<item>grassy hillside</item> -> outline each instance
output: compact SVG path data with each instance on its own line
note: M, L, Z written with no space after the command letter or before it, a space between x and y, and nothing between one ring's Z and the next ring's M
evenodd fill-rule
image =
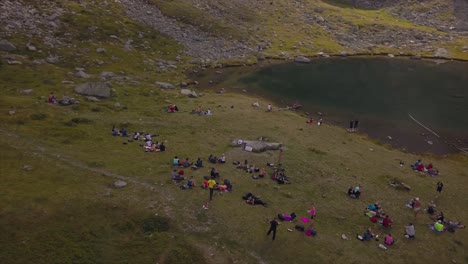
M64 11L55 22L59 27L49 31L46 21L37 25L45 31L39 35L25 30L0 32L2 39L7 39L17 47L16 51L0 53L0 147L0 198L0 263L302 263L311 259L324 263L368 263L378 261L385 263L424 263L438 258L441 263L468 262L466 229L438 235L427 229L430 220L424 212L416 222L411 211L403 205L414 197L419 196L425 205L433 199L449 220L467 221L466 211L467 157L460 155L444 157L403 153L333 126L310 126L305 124L305 117L290 111L265 112L266 100L245 94L217 93L197 87L198 99L181 95L178 89L166 90L154 86L155 80L177 84L188 79L185 73L194 58L182 52L186 47L169 36L128 18L125 8L117 2L83 1L48 2L23 1L14 10L30 12L30 4L49 15L61 7ZM350 50L337 41L336 32L358 25L364 31L373 29L376 23L384 27L446 35L426 26L419 26L394 17L386 11L357 10L331 3L317 2L292 3L288 1L262 2L194 2L174 0L170 1L152 1L163 13L177 19L181 25L193 24L212 34L213 41L223 38L255 47L259 43L265 43L269 49L230 60L237 63L252 62L257 56L288 57L296 54L337 53L341 51L360 52L361 48ZM206 159L211 153L218 156L226 153L228 164L216 165L222 179L227 178L235 185L232 193L216 194L209 210L201 209L208 198L208 192L199 188L183 191L170 180L171 161L174 156L204 159L205 169L187 172L199 185L211 167ZM283 165L293 184L280 186L270 179L253 180L248 173L235 168L231 162L245 160L262 167L268 162L277 163L278 152L250 153L230 146L231 140L239 138L256 140L260 137L284 144ZM378 249L376 240L365 244L353 238L370 226L382 236L385 232L361 214L366 205L379 200L386 212L394 218L395 224L391 231L397 243L386 251ZM280 224L276 242L265 236L269 219L279 213L295 212L302 218L313 202L319 214L314 224L319 234L315 237L307 237L297 231L287 232L300 222ZM99 74L109 70L121 78L112 81L113 96L93 103L73 91L75 84L100 80ZM127 128L130 132L145 131L157 134L156 140L165 142L169 150L162 153L145 153L138 142L128 142L126 138L110 136L113 125ZM409 164L419 158L431 162L441 171L441 176L433 178L413 172L407 165L399 167L399 159ZM55 92L59 98L64 94L77 98L81 104L70 106L45 104L49 92ZM459 58L466 58L463 49L465 38L456 36L451 41L437 43L448 48ZM318 6L326 10L320 14L328 24L307 23L305 12ZM260 195L269 207L247 205L240 197L248 192ZM415 221L417 240L409 241L402 237L403 225ZM362 184L363 194L360 200L349 199L345 193L348 187ZM395 178L414 187L410 192L395 190L387 184ZM213 109L213 116L190 115L190 111L200 106ZM182 110L170 115L165 110L168 103L176 103ZM392 47L376 46L368 52L397 52ZM75 77L77 67L92 75L89 79ZM445 185L443 193L437 198L435 185L441 179ZM121 189L113 186L118 179L129 184ZM257 99L263 107L253 109L250 104ZM59 62L45 63L51 55L58 57ZM36 51L27 50L27 42L37 47ZM346 234L351 240L341 240L341 234ZM410 46L402 52L414 52Z

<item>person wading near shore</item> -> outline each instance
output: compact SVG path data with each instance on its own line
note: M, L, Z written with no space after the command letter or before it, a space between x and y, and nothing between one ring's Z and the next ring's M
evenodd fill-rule
M272 231L273 233L272 240L275 240L276 234L277 225L279 224L276 219L277 218L273 218L270 222L270 228L267 233L267 236L269 236Z
M210 192L209 196L209 200L212 201L214 189L215 184L216 186L216 182L212 177L209 181L208 179L209 194Z

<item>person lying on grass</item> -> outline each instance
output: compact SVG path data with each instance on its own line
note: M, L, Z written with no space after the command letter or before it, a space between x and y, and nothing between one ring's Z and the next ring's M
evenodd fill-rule
M295 219L296 218L296 214L294 212L290 214L278 214L278 219L282 221L291 221Z

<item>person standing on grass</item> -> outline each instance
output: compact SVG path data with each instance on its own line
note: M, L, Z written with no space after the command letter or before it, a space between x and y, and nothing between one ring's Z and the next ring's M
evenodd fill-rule
M439 192L439 195L441 193L444 185L440 180L437 184L437 192Z
M210 194L209 195L209 200L212 201L214 189L215 184L216 186L216 182L212 177L209 181L208 179L208 186Z
M309 211L311 220L312 218L313 220L316 216L316 210L314 205L312 204L310 209Z
M270 222L270 228L267 233L267 236L269 236L272 231L273 233L272 240L275 240L276 234L277 225L279 224L276 219L277 218L273 218Z

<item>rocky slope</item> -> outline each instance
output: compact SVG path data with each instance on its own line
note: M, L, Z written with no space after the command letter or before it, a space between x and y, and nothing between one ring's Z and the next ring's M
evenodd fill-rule
M125 27L118 28L118 24L125 25L128 19L147 26L182 45L184 54L197 63L247 61L265 57L291 58L298 55L335 54L361 54L388 53L460 58L468 59L467 35L468 3L462 0L444 1L438 0L416 1L378 1L356 0L310 1L247 1L243 0L229 1L187 0L134 0L98 1L85 0L73 1L15 1L8 0L0 2L0 37L3 41L0 48L8 53L7 61L21 61L13 55L24 55L22 50L36 52L36 62L56 63L60 59L56 53L61 49L79 47L71 39L78 35L98 39L104 44L114 39L122 42L126 49L130 49L135 39L126 36L144 39L144 34ZM124 37L99 29L112 26L98 25L103 21L93 21L94 13L85 20L76 22L88 9L115 22L116 32L126 33ZM148 54L136 48L147 59ZM13 51L5 41L16 47ZM76 12L76 6L80 6L83 10ZM86 28L75 28L86 23ZM73 30L86 31L74 34ZM103 33L109 38L103 41ZM141 43L142 48L151 46Z

